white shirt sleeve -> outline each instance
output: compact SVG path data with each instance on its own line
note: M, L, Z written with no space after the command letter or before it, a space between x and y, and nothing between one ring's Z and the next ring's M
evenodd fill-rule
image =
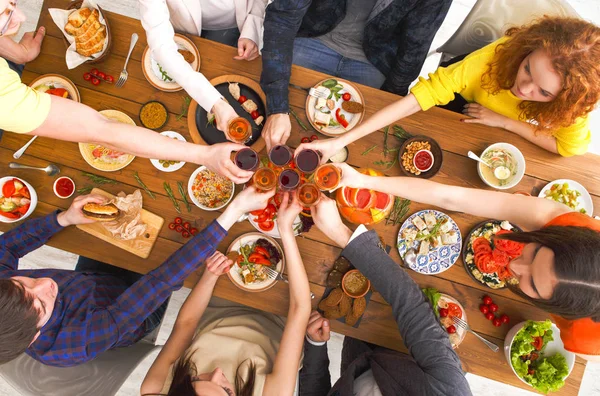
M263 31L264 19L267 5L271 2L267 0L250 0L250 9L249 9L242 27L240 31L240 38L246 38L252 40L257 44L259 51L261 51L263 46Z
M170 20L169 10L165 0L139 0L142 25L146 32L148 44L152 52L153 57L169 75L206 111L210 111L214 105L222 96L210 83L203 74L195 71L184 59L182 55L177 52L178 48L174 40L174 30Z
M369 231L368 230L365 225L362 224L357 227L357 228L351 236L348 242L349 245L356 237L357 237L365 232Z

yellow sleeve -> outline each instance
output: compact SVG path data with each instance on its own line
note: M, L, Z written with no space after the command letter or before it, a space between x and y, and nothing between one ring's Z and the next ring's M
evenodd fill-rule
M0 129L20 133L27 133L32 131L39 127L47 117L50 111L51 103L51 99L49 95L38 92L22 83L18 74L9 68L5 60L0 58Z
M573 125L565 128L561 128L554 132L554 137L556 138L558 154L566 157L576 155L582 155L586 153L591 140L591 131L589 125L589 120L587 116L578 119Z

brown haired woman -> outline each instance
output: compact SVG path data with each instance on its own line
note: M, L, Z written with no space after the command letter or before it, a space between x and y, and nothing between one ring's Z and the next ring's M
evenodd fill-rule
M561 331L560 335L567 349L589 360L600 360L600 221L578 212L573 211L565 205L550 200L513 194L451 186L421 179L406 177L372 177L359 173L347 164L338 164L343 174L341 184L357 188L372 189L448 210L467 213L478 217L506 220L521 227L527 232L504 234L499 238L525 243L521 256L511 261L508 270L518 281L518 286L512 290L542 309L552 314L552 318Z
M219 276L229 271L232 261L217 251L207 262L207 268L181 308L172 333L147 374L141 386L141 395L211 396L292 395L296 387L306 328L311 310L311 300L308 280L293 233L292 223L302 209L293 193L293 200L285 196L278 213L277 220L286 257L286 263L289 280L290 304L286 322L275 315L222 300L209 302L215 285Z
M321 140L301 145L298 149L311 148L321 150L325 161L349 143L398 120L437 105L447 105L458 93L467 103L463 112L472 118L461 120L467 123L476 123L503 128L518 135L551 152L565 156L580 155L586 152L591 139L588 116L600 98L600 28L591 23L574 18L545 17L529 25L508 30L506 36L468 55L461 61L446 67L441 67L427 79L422 78L411 90L410 94L378 111L369 119L351 131L335 139Z

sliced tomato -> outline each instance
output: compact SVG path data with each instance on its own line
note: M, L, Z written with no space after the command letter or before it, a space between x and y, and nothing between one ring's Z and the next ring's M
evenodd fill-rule
M542 349L543 345L543 338L540 336L536 337L533 337L533 342L531 343L534 347L538 351Z
M252 211L249 213L255 216L258 216L262 214L263 213L265 209L261 209L259 210Z
M451 302L449 302L447 308L449 317L453 317L462 318L462 311L460 307L456 304Z
M258 225L260 229L267 232L272 230L274 227L274 223L273 221L269 219L269 220L263 222L259 222Z
M512 276L512 275L508 269L508 267L501 267L496 271L500 280L504 280Z
M282 192L278 192L273 198L274 204L276 208L279 208L282 202L283 197L283 193Z
M509 264L510 258L507 253L503 251L495 248L492 254L493 259L496 264L501 267L505 267Z
M264 213L266 213L270 216L271 216L276 213L277 213L277 209L274 204L270 203L269 203L267 207L265 208Z
M260 246L256 246L254 250L254 252L258 253L259 254L268 259L270 258L270 255L266 248Z
M10 198L16 191L14 180L8 180L2 187L2 193L5 198Z
M268 220L271 220L271 216L267 213L263 211L259 216L255 218L256 223L257 222L260 223L264 222Z
M508 240L498 239L494 239L494 244L496 249L506 252L510 257L514 258L520 256L525 245L525 244Z
M484 237L479 237L473 241L472 246L474 252L478 251L479 248L483 246L490 247L490 251L491 249L490 242Z

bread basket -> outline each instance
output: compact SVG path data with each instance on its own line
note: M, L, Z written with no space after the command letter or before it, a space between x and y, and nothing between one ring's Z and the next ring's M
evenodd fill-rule
M100 6L101 5L97 5L98 11L102 16L104 20L106 29L106 41L107 39L105 50L98 56L85 62L92 64L102 62L106 58L110 51L112 42L111 32L108 19L106 14ZM67 10L72 10L80 8L84 0L74 0L67 6ZM63 41L68 49L70 45L69 41L63 35Z

